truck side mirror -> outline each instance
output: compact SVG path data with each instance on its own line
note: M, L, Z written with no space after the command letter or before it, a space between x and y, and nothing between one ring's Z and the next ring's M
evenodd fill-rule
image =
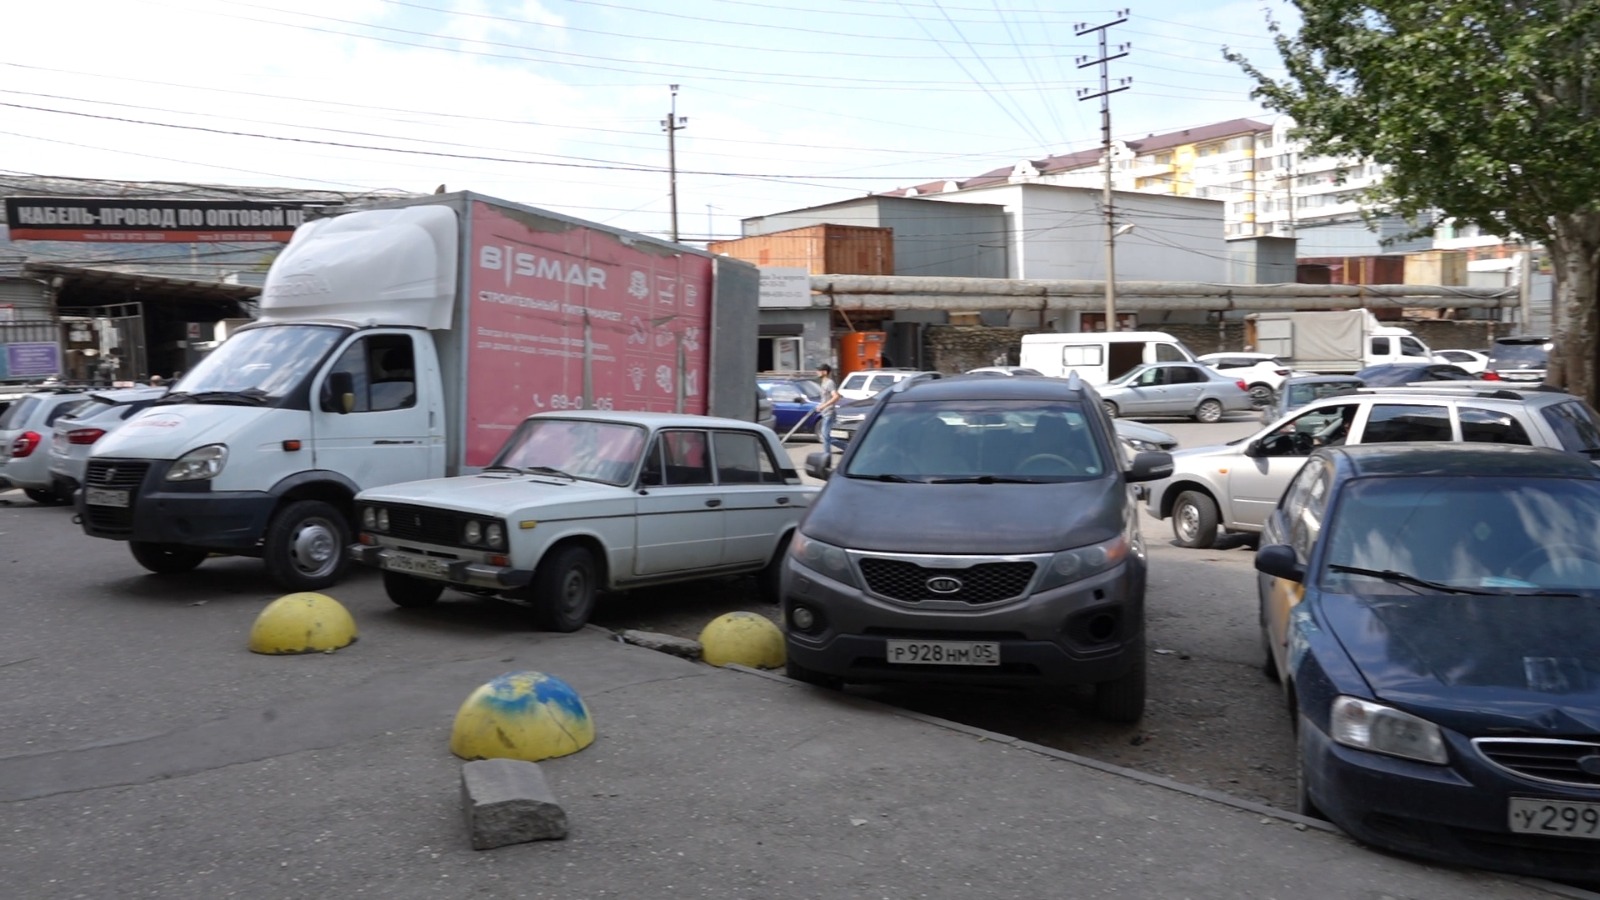
M331 373L326 381L321 407L324 411L337 413L343 415L352 412L355 405L354 384L352 373L339 371Z

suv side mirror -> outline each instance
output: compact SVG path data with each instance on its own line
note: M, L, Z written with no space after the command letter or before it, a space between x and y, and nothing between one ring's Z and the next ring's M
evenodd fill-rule
M1305 569L1300 563L1293 548L1285 543L1261 546L1256 554L1254 563L1257 570L1268 575L1285 579L1297 583L1303 583L1306 573Z
M805 469L806 473L812 477L825 480L829 478L832 472L831 461L827 458L829 454L819 451L810 453L806 456Z
M1124 475L1124 480L1131 483L1151 481L1167 477L1173 474L1174 466L1171 454L1165 451L1140 451L1134 457Z
M355 403L353 375L348 372L332 372L325 383L324 395L321 399L321 407L324 411L347 414L353 410Z

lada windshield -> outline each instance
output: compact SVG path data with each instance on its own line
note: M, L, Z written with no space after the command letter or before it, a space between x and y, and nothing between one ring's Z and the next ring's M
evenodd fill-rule
M631 483L645 447L646 433L644 428L624 423L552 418L526 420L503 446L489 468L510 468L535 474L544 474L619 485Z
M1418 581L1480 593L1600 593L1600 483L1550 477L1502 477L1470 475L1357 479L1343 491L1332 520L1323 527L1332 528L1322 587L1340 592L1418 594Z
M1033 483L1098 478L1107 473L1107 465L1080 404L1056 401L949 400L941 401L894 402L884 408L868 429L844 474L856 478L937 483Z
M235 334L206 356L174 386L168 402L225 400L230 397L261 402L279 399L298 388L346 331L340 328L315 325L280 325L243 330Z

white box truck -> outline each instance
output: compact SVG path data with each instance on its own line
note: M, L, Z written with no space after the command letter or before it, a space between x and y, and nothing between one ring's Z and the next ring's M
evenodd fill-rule
M1406 328L1383 325L1366 309L1344 311L1298 311L1257 313L1246 317L1246 343L1251 344L1256 352L1269 353L1289 363L1294 369L1321 374L1348 374L1373 365L1398 362L1448 363Z
M192 570L213 553L260 557L273 580L287 590L316 590L337 582L347 566L354 495L369 487L475 471L488 463L509 433L530 413L552 409L619 409L753 417L758 269L699 250L464 191L345 212L302 225L268 272L257 321L236 330L177 383L169 395L96 445L76 500L80 525L88 535L127 542L137 562L158 574Z
M1053 377L1066 377L1073 372L1092 385L1103 385L1144 363L1195 361L1195 355L1179 340L1166 332L1124 331L1107 333L1040 333L1023 335L1020 343L1019 364Z

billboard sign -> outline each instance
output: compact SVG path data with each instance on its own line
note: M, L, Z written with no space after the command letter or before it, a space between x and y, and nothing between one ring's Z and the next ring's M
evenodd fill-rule
M88 242L287 242L309 207L326 206L326 201L282 202L214 200L173 200L114 198L6 197L5 213L10 239Z
M777 308L809 308L813 305L809 270L803 267L779 267L761 266L758 305L762 309Z
M525 413L588 408L670 412L706 413L713 261L707 257L641 242L628 242L606 230L570 225L555 231L476 200L470 211L471 241L467 333L469 366L465 464L486 466Z
M0 356L0 378L34 378L60 374L62 370L62 358L59 345L51 342L20 342L1 345L4 351Z

